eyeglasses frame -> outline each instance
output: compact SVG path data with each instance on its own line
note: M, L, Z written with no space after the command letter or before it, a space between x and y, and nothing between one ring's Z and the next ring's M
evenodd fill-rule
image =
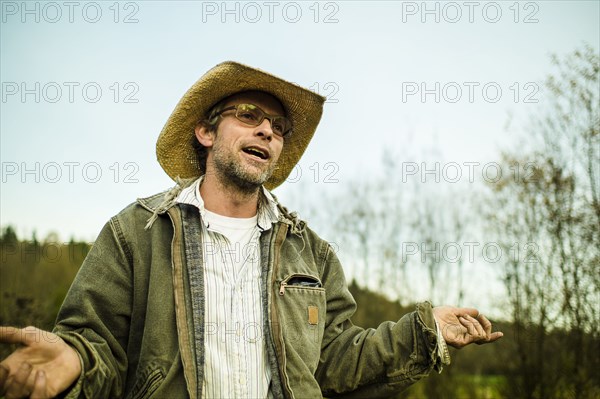
M285 118L289 120L286 116L280 115L274 115L268 114L261 108L256 105L247 103L240 104L234 105L225 108L216 113L215 116L222 116L223 113L232 110L236 109L235 117L241 122L250 126L259 126L266 118L272 126L273 122L273 118L280 117ZM250 124L247 122L240 119L237 114L238 110L238 106L242 105L251 105L261 111L263 115L262 119L255 125ZM281 135L274 132L276 135L284 138L289 136L292 132L293 126ZM291 126L291 120L290 123Z

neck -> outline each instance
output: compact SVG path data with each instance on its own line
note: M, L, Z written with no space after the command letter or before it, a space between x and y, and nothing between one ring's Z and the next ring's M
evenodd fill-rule
M241 190L232 185L226 185L221 180L216 178L215 174L211 173L206 175L200 187L200 191L204 204L205 209L223 216L238 218L249 218L257 215L258 203L259 187L255 190L249 191Z

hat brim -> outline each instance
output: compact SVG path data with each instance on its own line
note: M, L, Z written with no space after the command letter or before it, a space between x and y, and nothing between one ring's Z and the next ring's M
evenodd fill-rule
M283 149L274 172L264 185L269 189L273 189L285 181L305 151L316 130L322 114L325 97L292 83L255 68L229 61L216 65L200 78L183 96L167 121L160 134L156 145L157 159L164 170L174 180L178 177L183 179L198 177L203 173L196 151L192 145L192 138L196 124L205 116L212 106L222 99L239 92L254 90L268 93L280 100L293 126L293 133L285 139Z

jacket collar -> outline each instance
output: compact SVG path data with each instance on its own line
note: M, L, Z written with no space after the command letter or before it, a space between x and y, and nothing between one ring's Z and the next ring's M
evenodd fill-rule
M279 211L276 202L266 188L262 187L258 199L257 221L257 225L261 231L268 230L275 223L279 222ZM205 176L201 176L191 185L181 190L175 200L179 203L185 203L193 205L199 209L203 221L206 227L208 227L204 204L204 201L200 193L200 188Z
M145 227L146 230L150 229L158 216L166 213L168 209L174 206L177 202L177 198L183 189L195 183L198 178L184 179L178 179L175 180L177 184L172 188L148 197L138 198L137 201L142 207L152 213ZM290 212L280 203L275 195L265 189L269 193L277 207L279 214L279 221L290 226L291 233L300 234L306 227L306 223L300 219L296 212Z

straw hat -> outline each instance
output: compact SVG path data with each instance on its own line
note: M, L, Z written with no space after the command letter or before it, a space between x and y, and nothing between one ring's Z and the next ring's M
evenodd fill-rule
M178 177L183 179L198 177L203 174L196 152L191 143L195 127L198 121L204 118L213 105L222 99L238 92L253 90L263 91L276 97L282 104L293 126L292 134L285 139L283 149L274 172L264 185L270 190L280 185L288 176L301 157L313 136L321 117L325 98L309 90L260 70L236 62L228 61L217 65L204 74L183 96L168 119L159 136L156 146L157 158L164 171L174 180Z

